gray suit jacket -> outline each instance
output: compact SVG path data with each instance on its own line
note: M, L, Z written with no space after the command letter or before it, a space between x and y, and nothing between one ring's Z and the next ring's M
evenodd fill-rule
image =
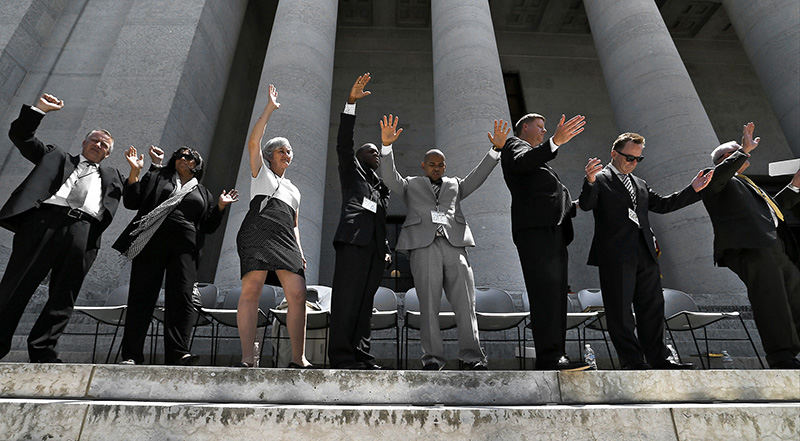
M394 193L402 197L408 209L408 213L397 242L396 250L411 250L425 247L431 244L435 238L437 226L432 220L431 211L436 209L437 201L429 179L425 176L402 177L396 169L392 152L382 158L380 169L385 183ZM475 241L461 209L461 201L477 189L487 178L498 162L487 153L480 163L465 178L451 177L444 177L438 200L439 211L445 213L447 222L444 228L447 240L455 247L475 246Z

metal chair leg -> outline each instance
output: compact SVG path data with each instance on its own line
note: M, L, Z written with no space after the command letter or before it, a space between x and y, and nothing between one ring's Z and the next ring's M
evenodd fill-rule
M746 327L746 326L741 316L742 315L739 315L739 319L741 324L743 328L752 347L762 369L766 368L765 367L765 366L750 334Z

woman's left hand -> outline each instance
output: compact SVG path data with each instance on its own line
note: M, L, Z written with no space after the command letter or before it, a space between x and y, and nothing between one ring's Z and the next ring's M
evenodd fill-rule
M238 202L238 197L239 195L237 189L233 189L229 191L223 190L219 197L218 203L218 207L220 211L224 210L227 206L234 202Z

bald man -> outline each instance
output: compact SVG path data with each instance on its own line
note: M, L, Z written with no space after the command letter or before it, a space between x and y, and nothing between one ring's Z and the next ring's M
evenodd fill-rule
M421 164L424 176L402 177L395 168L392 148L403 129L397 129L398 119L391 115L381 120L382 151L381 172L385 183L394 193L402 197L409 211L397 242L397 250L409 251L411 271L420 303L422 349L422 365L424 370L441 370L446 363L438 318L442 289L453 308L458 329L459 355L463 368L470 370L486 370L487 359L480 345L475 310L474 280L466 249L476 244L461 209L461 201L475 191L487 178L499 161L500 153L492 148L475 168L465 178L445 177L446 161L444 153L437 149L428 150ZM503 137L502 145L508 132L495 125L494 138Z

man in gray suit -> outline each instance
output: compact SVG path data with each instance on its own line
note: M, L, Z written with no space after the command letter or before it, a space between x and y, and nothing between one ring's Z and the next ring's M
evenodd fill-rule
M409 211L397 242L397 250L409 250L411 271L420 302L423 370L441 370L446 363L438 318L442 288L454 311L458 330L459 356L464 368L470 370L486 370L486 357L480 346L475 309L475 294L473 274L465 247L476 245L461 209L461 201L477 189L486 179L500 159L500 152L493 147L476 167L463 179L444 176L446 167L445 156L440 150L432 149L427 152L421 165L426 176L403 177L395 169L392 146L403 130L397 128L398 118L391 115L381 120L382 153L381 170L383 181L391 190L402 197ZM489 137L494 145L503 146L509 129L498 126L496 121L494 137L490 132Z

